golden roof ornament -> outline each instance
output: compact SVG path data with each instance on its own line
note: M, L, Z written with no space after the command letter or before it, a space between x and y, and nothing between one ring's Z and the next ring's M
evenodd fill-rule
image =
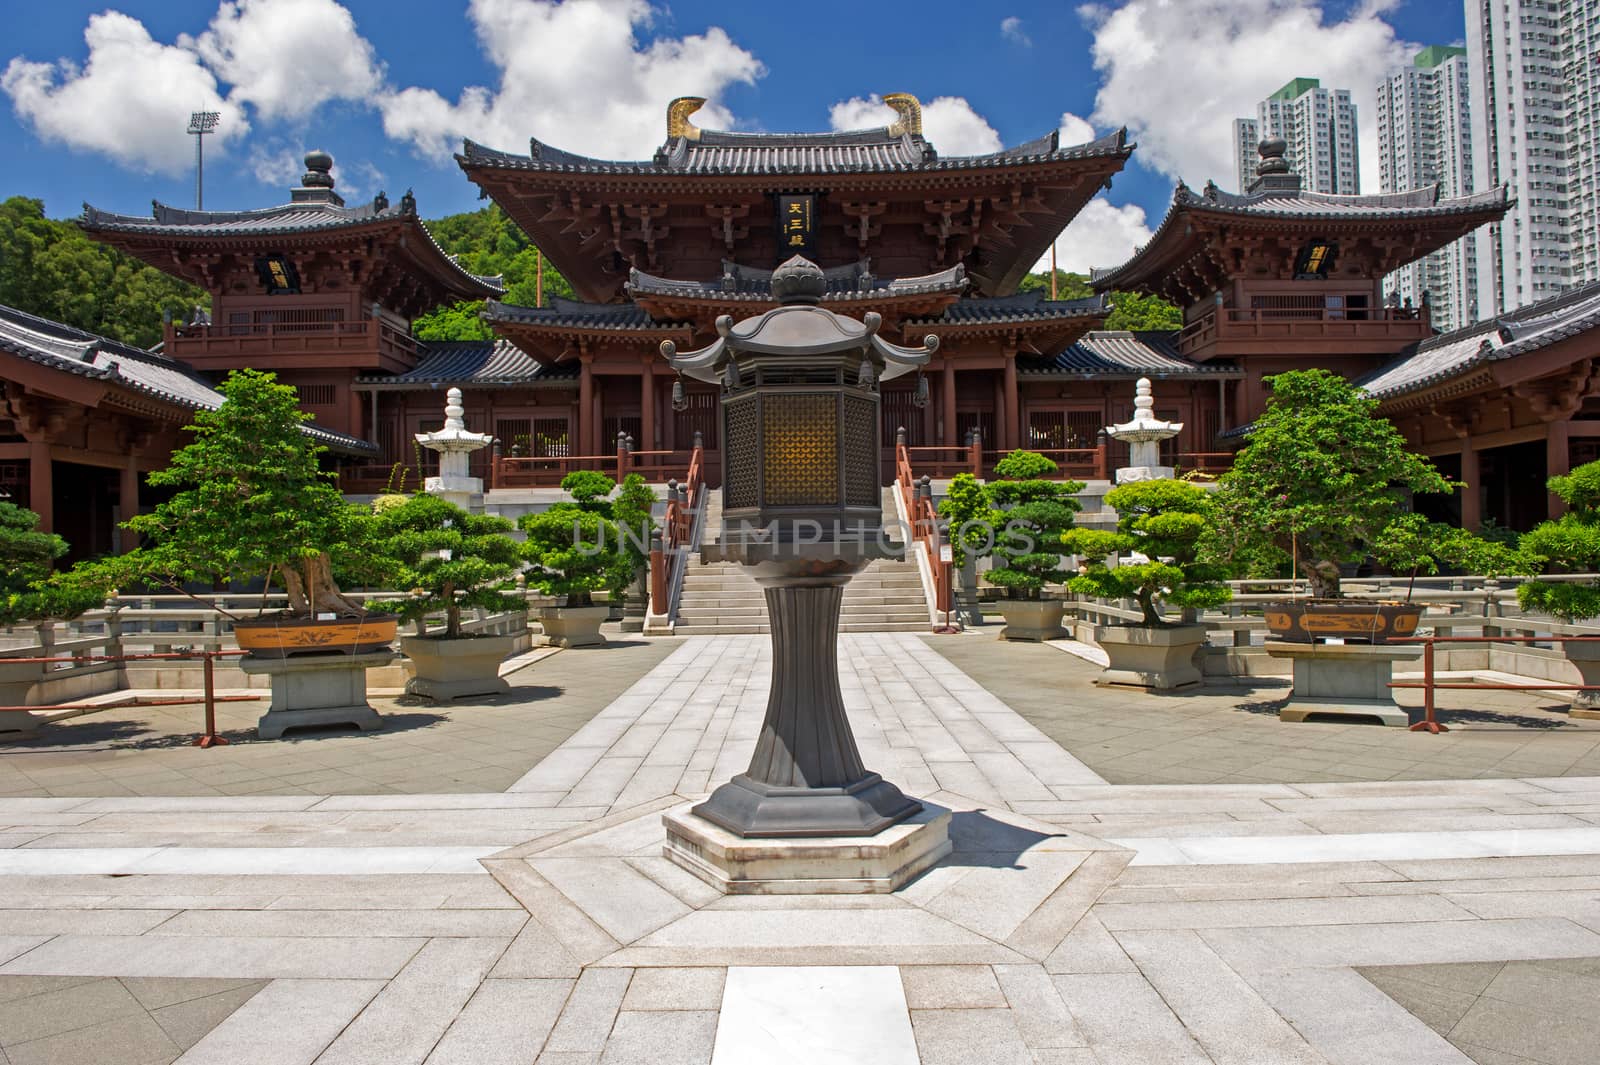
M683 138L690 140L700 139L701 130L689 121L690 116L698 112L707 100L702 97L678 97L669 103L667 113L667 139Z
M897 119L888 128L891 137L907 134L922 136L922 107L919 100L913 95L908 93L890 93L882 97L883 102L897 113Z

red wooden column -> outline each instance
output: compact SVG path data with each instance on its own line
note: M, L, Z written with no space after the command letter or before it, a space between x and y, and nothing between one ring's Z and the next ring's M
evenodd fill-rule
M119 510L123 523L139 513L139 479L136 455L130 453L126 463L120 471L119 486ZM138 545L138 535L132 531L124 528L119 530L120 551L125 552L132 550Z
M1482 522L1481 505L1482 501L1479 453L1464 442L1461 458L1461 479L1464 485L1461 491L1461 524L1463 529L1475 533Z
M1547 422L1547 477L1563 476L1570 473L1569 424L1566 420ZM1558 518L1566 512L1566 503L1551 492L1548 496L1549 514L1550 519Z
M958 446L956 378L956 373L953 359L947 355L944 360L941 387L941 397L943 412L943 429L939 442L942 446L949 447Z
M1005 351L1003 380L1005 417L1004 448L1008 452L1021 446L1020 408L1015 355L1015 349Z
M583 350L580 354L580 370L578 408L578 425L575 451L582 455L594 455L597 450L594 444L592 434L598 430L592 423L594 390L591 366L593 357L589 352Z
M653 355L649 355L643 360L640 382L641 395L640 404L641 416L639 450L653 450L658 448L656 437L656 399L654 381Z
M38 529L45 532L53 532L53 471L49 444L39 441L31 441L29 448L30 469L29 474L29 508L39 515Z

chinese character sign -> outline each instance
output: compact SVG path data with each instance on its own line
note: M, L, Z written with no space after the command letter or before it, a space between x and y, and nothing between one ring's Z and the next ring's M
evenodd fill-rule
M794 255L801 255L813 259L816 229L816 194L778 194L777 199L779 242L777 261L782 262Z

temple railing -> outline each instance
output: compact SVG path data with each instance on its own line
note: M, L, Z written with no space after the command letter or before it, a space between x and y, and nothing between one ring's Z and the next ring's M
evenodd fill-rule
M918 552L919 570L925 568L929 605L942 616L951 610L952 562L944 559L942 549L943 543L938 513L932 494L931 479L927 474L918 479L912 465L910 450L903 442L896 446L896 468L895 489L899 496L900 508L909 527L908 550L913 543L923 549Z
M1401 346L1433 335L1429 315L1417 308L1274 308L1242 309L1225 307L1211 310L1182 329L1177 340L1180 353L1189 356L1213 345L1233 343L1321 341L1383 342Z
M667 502L658 543L652 545L650 556L650 602L646 625L647 632L669 631L676 618L679 600L690 557L703 537L709 490L705 482L705 450L697 445L690 454L688 467L683 480L668 482Z
M348 321L193 325L167 324L164 329L164 353L185 361L232 360L254 356L310 354L341 354L356 357L365 355L379 361L398 360L413 364L417 356L416 341L409 333L377 319Z

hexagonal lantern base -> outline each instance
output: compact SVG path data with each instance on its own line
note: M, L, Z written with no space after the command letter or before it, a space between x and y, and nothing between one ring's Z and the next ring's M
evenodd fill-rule
M662 814L667 836L664 854L671 861L727 894L865 894L894 892L951 853L950 810L924 801L920 812L871 836L788 838L742 838L694 814L687 805Z

